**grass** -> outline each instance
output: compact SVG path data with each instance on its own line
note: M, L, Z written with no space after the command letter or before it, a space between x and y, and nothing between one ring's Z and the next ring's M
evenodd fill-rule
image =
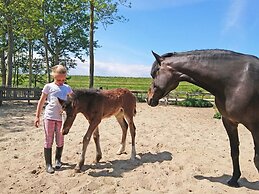
M94 87L97 88L102 87L103 89L122 88L127 88L131 90L142 91L147 91L150 86L152 79L150 78L143 78L123 77L110 77L96 76L94 79ZM87 76L70 76L67 82L72 88L88 88L89 86L89 77ZM194 92L197 91L205 91L205 90L199 87L194 85L187 82L181 82L179 86L176 89L176 91Z
M145 91L148 90L151 80L150 78L143 78L123 77L108 77L96 76L94 79L94 88L98 88L102 87L103 89L122 88L127 88L131 90ZM89 77L87 76L72 76L68 79L67 83L73 88L88 88L89 86Z
M122 88L128 88L129 90L140 91L147 91L150 86L152 79L150 78L145 78L123 77L113 77L95 76L94 81L94 88L98 88L102 87L103 89ZM78 76L74 75L68 77L67 82L72 88L77 89L88 88L89 86L89 76ZM204 92L205 90L199 87L194 85L187 82L181 82L177 88L176 87L175 91L188 92L195 92L200 91ZM20 87L28 87L28 80L25 80L24 83L19 86ZM44 84L37 84L37 87L42 88ZM1 85L1 81L0 79L0 83Z

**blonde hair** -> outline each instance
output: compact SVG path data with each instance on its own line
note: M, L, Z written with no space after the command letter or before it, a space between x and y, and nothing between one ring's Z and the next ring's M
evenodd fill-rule
M61 74L65 75L63 74L67 74L67 70L65 66L61 65L56 65L51 68L52 72L51 74L54 78L55 75Z

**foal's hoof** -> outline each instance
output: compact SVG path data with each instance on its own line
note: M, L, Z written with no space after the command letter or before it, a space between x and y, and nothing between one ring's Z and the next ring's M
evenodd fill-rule
M229 186L237 188L240 187L239 183L235 180L230 179L228 182L228 184Z
M79 169L75 169L77 168L74 169L75 173L81 173L81 170Z
M95 164L99 163L99 162L102 158L102 156L101 155L97 155L95 160L92 162Z
M76 174L77 173L81 173L81 168L78 166L76 166L74 170Z
M127 154L126 151L117 151L116 155L117 154L118 155Z
M138 158L135 156L131 156L130 160L133 161L134 161Z

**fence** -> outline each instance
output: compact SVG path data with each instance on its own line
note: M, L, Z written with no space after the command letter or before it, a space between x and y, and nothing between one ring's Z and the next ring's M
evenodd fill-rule
M39 100L41 93L42 89L38 88L16 88L4 87L0 87L0 105L1 107L3 101L18 100L28 100L28 104L31 100ZM176 91L172 91L165 97L160 100L160 103L168 104L179 101L183 99L192 98L197 98L204 99L212 101L214 101L214 98L210 93L206 92L190 92ZM145 102L147 97L147 91L138 91L132 90L131 92L135 95L139 103L140 102Z
M191 98L200 99L208 100L209 101L214 102L215 98L214 97L211 93L207 92L195 92L177 91L171 91L168 95L161 99L160 98L160 103L169 104L177 103L177 102L182 100Z
M4 87L0 87L0 106L1 106L3 101L20 100L28 100L28 103L30 103L30 100L38 100L40 97L41 93L41 89L39 88L20 88Z

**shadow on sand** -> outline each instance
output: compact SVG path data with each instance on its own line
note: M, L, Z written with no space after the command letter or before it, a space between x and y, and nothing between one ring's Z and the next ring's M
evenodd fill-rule
M223 174L222 176L218 177L207 177L202 175L198 175L194 176L196 179L200 180L204 180L204 179L208 180L212 182L215 182L223 184L228 186L227 182L231 179L231 176L229 175ZM251 182L249 181L245 178L240 178L238 182L240 186L240 187L244 187L248 189L255 190L259 191L259 181Z
M75 168L76 164L72 164L64 162L60 162L62 163L62 167L59 169L55 169L55 171L62 171L67 170L71 170Z
M137 154L141 157L140 158L133 161L129 159L125 160L116 160L108 162L101 162L97 164L91 165L84 165L82 169L82 173L89 169L90 169L94 170L88 173L90 176L97 177L103 176L116 177L122 177L123 173L131 171L142 165L146 163L153 163L158 162L160 163L164 161L168 161L172 160L172 154L169 152L165 151L163 152L154 154L149 152L144 154Z

